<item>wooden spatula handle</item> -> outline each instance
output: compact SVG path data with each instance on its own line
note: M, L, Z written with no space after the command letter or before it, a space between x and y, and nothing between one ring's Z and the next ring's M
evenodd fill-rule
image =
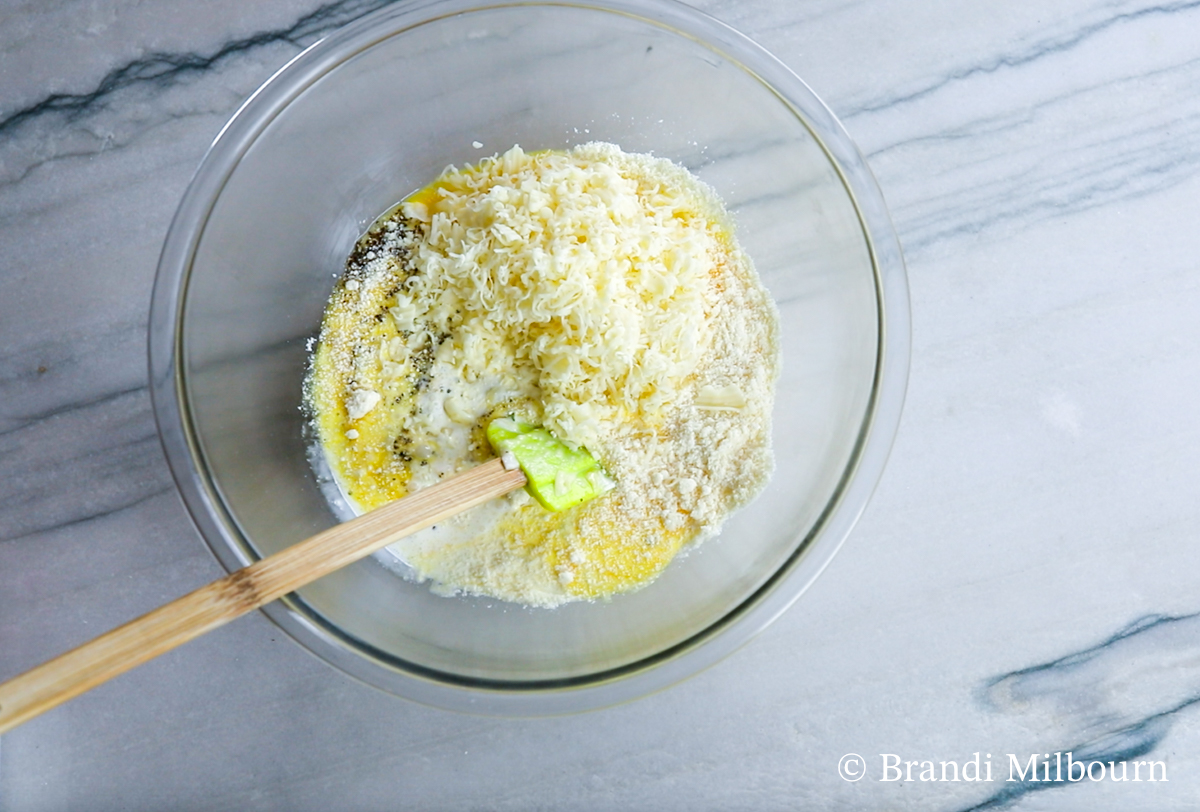
M521 487L527 481L520 470L506 470L498 458L319 534L216 581L136 619L0 685L0 734L130 669L396 541L470 507Z

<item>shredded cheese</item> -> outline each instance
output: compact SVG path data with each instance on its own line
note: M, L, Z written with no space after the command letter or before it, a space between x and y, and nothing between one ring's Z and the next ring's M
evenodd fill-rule
M404 214L426 225L426 236L412 260L418 272L408 280L390 311L398 331L414 331L408 350L435 333L455 336L438 354L470 381L501 365L526 368L541 394L541 423L570 445L591 445L602 431L637 414L653 421L702 358L708 341L703 290L711 267L712 235L696 222L712 215L710 203L694 195L694 183L679 183L683 170L666 161L624 154L611 145L591 145L569 152L524 153L517 147L466 171L447 171L426 199L404 205Z

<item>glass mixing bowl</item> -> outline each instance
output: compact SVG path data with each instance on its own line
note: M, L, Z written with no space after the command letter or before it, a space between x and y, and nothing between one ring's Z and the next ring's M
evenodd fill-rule
M440 597L367 558L265 608L271 618L316 655L370 684L431 705L503 714L543 714L587 709L638 696L694 673L737 647L783 611L824 568L854 523L879 477L899 419L910 355L907 288L900 251L880 193L861 156L830 112L794 74L755 44L709 17L669 0L479 4L452 1L398 4L367 16L306 49L258 90L223 129L202 162L169 230L155 283L150 326L151 393L165 451L182 496L203 537L226 569L239 568L336 523L314 474L300 404L308 350L331 289L355 240L377 216L453 163L460 165L518 144L527 150L568 147L595 139L673 159L716 188L734 217L739 238L782 311L782 369L774 415L775 474L763 495L730 519L721 535L678 559L650 587L606 601L537 610L487 599Z

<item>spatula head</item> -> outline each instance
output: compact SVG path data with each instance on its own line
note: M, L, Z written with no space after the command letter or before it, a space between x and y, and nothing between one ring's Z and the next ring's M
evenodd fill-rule
M497 454L511 453L528 479L526 490L545 508L552 511L561 511L590 500L612 489L614 484L591 454L584 448L572 449L555 438L544 428L509 417L494 419L488 426L486 432L489 441Z

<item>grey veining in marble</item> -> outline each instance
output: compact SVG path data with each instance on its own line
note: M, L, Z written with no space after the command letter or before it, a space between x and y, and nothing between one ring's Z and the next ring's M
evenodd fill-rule
M992 680L982 694L985 706L998 712L1024 716L1032 720L1061 719L1058 743L1046 745L1058 753L1068 753L1088 767L1098 761L1089 776L1082 767L1065 779L1067 787L1074 780L1137 781L1143 772L1132 765L1138 759L1162 758L1159 747L1177 721L1195 716L1188 711L1200 700L1200 614L1180 617L1152 616L1141 618L1097 645L1048 662L1024 668ZM1014 781L971 809L1004 808L1028 793L1064 788L1057 757L1051 781L1045 770L1035 775L1026 769ZM1028 768L1028 755L1023 755L1021 768Z
M6 810L213 809L639 809L1186 810L1200 806L1200 599L1196 563L1200 427L1200 2L1061 0L1033 3L867 0L703 0L698 6L758 40L804 78L844 122L879 178L905 249L912 291L914 351L908 403L888 469L856 532L814 588L760 638L712 670L651 698L585 716L534 720L481 719L422 708L357 684L304 653L259 615L245 618L5 735L0 746L0 807ZM305 46L384 1L171 4L157 0L0 0L0 625L2 680L221 574L184 514L159 449L145 381L146 316L157 257L172 213L206 147L244 98ZM1168 781L1008 781L1007 756L1065 752L1090 759L1163 761ZM882 757L965 763L977 752L993 755L996 782L880 781ZM866 779L843 781L837 763L848 752L865 757Z

